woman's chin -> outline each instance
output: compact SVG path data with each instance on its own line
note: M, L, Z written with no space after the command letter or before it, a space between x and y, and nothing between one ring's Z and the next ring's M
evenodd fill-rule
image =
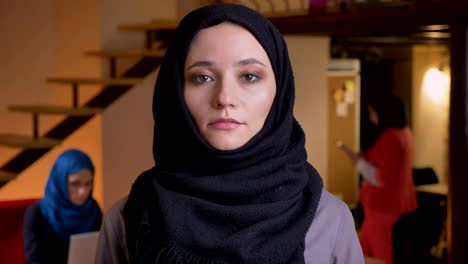
M216 138L218 139L207 140L210 145L218 150L223 151L229 151L237 149L243 146L246 142L247 141L244 142L243 140L227 138Z
M75 206L80 206L84 204L86 201L87 200L72 200L72 202L71 200L72 204L77 205Z

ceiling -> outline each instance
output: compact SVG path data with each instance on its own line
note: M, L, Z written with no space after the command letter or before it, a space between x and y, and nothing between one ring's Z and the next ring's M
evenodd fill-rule
M450 39L451 28L458 25L466 25L468 20L466 17L468 13L468 0L420 0L411 2L366 6L351 6L335 12L318 12L294 16L274 17L270 19L283 34L301 34L330 36L336 42L347 44L372 45L397 45L420 44L447 44Z

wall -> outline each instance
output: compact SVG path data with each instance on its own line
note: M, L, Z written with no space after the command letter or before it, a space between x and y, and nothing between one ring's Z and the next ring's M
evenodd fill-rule
M103 147L104 193L104 209L108 208L119 199L129 193L131 185L138 175L144 171L154 166L152 153L153 131L154 122L152 116L152 98L156 72L147 78L140 84L134 87L121 98L109 107L103 115Z
M327 174L327 111L328 107L327 102L327 74L329 47L329 38L323 37L295 36L286 36L286 40L295 77L296 90L295 115L303 128L306 135L306 148L308 155L308 160L318 171L324 180L326 186Z
M142 83L134 87L105 111L103 115L103 122L102 133L103 143L102 147L104 184L103 195L105 210L120 198L128 194L132 183L139 174L145 170L151 168L154 164L152 153L153 124L152 113L152 97L156 73L154 73ZM142 0L132 1L131 6L127 0L100 0L100 17L101 47L107 49L144 48L144 33L136 32L118 32L117 25L127 23L147 23L155 19L176 20L176 1L150 0ZM123 71L132 65L136 60L120 60L118 64L120 71ZM107 72L106 64L104 64L103 75L106 76Z
M0 82L2 86L0 90L0 133L13 133L21 131L25 134L32 133L32 126L31 117L20 113L9 112L6 107L10 104L19 104L35 102L40 103L47 103L52 94L45 82L45 78L52 70L52 35L52 1L43 1L39 4L36 0L24 0L22 1L0 1L0 34L2 38L0 45L0 56L2 60L0 67ZM18 150L0 147L0 164L6 163Z
M395 94L399 96L405 101L407 108L408 116L411 117L412 115L412 90L413 85L412 80L412 50L411 46L386 46L382 48L383 52L382 56L385 58L391 59L393 65L392 69L393 73L392 79L393 83L392 89ZM410 126L413 126L410 119Z
M412 102L413 106L413 127L415 146L415 167L423 167L428 166L433 167L440 180L438 181L446 182L448 175L448 134L449 82L444 82L442 78L440 84L438 79L424 79L429 69L432 68L436 69L443 65L449 65L447 46L415 46L412 51L413 63L413 98ZM435 71L436 76L442 76ZM437 85L432 88L429 85Z
M5 86L0 90L0 132L32 134L31 116L5 111L8 104L50 104L71 105L71 92L67 86L46 84L46 78L52 76L81 77L95 77L100 75L100 60L85 58L83 52L90 49L97 49L99 45L99 34L97 21L98 7L96 0L72 1L59 0L47 1L21 0L23 1L0 1L0 35L9 37L2 38L0 56L8 62L0 65L0 79ZM82 149L91 156L96 168L94 196L102 206L101 124L100 117L96 117L64 141L60 146L55 148L23 172L19 177L0 189L0 200L5 200L41 197L51 167L56 157L65 149L74 147ZM62 119L61 117L40 117L40 134L44 133ZM14 156L19 151L2 147L0 151L0 164L4 163ZM88 87L80 92L80 102L85 102L97 91L98 87Z

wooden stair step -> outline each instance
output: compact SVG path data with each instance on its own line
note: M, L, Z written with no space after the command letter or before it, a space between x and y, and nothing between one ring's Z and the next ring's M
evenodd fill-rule
M139 83L144 79L142 78L115 78L111 79L89 78L79 78L57 77L51 77L46 80L50 83L73 84L93 84L107 86L113 85L118 86L129 85L133 86Z
M0 170L0 182L7 182L15 178L16 178L17 174L15 173L9 172L4 170Z
M104 110L100 108L94 108L84 107L76 108L64 106L50 105L12 105L7 108L12 111L23 112L42 114L57 115L81 116L89 116L101 113Z
M122 24L118 26L118 29L122 31L155 31L170 30L174 30L178 27L178 22L169 20L163 21L165 20L157 21L159 20L155 20L149 23L129 24Z
M93 51L89 51L85 52L85 55L90 56L111 57L154 57L161 58L164 56L165 50L163 49L131 49L129 50L107 50Z
M61 143L61 140L45 138L41 137L42 138L34 138L30 136L21 135L13 134L0 134L0 145L7 147L27 149L32 149L51 148Z

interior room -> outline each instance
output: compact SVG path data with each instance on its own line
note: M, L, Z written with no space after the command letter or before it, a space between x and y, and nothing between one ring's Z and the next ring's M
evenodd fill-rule
M361 179L352 164L336 146L337 141L344 142L355 151L366 149L375 140L368 115L367 99L373 95L390 91L402 98L407 108L409 125L414 137L413 174L420 206L426 208L434 222L415 237L432 241L425 249L414 246L412 251L431 256L431 263L466 263L464 246L468 243L467 215L464 209L464 187L467 183L468 163L467 27L468 2L452 0L299 0L241 1L177 0L137 0L130 3L124 0L44 1L0 1L0 34L4 36L0 50L4 62L0 66L0 76L3 86L0 90L0 220L0 263L24 263L22 247L22 219L27 206L43 197L45 185L52 165L59 154L70 148L80 148L90 156L95 166L93 195L104 213L117 201L128 194L135 179L144 171L154 166L152 151L153 133L152 100L154 85L165 48L169 43L179 20L190 11L200 6L220 2L239 3L250 7L267 16L285 37L294 73L296 88L295 115L305 132L308 160L322 176L325 188L348 204L356 222L358 232L362 214L359 207L359 187ZM369 258L366 263L384 263ZM417 245L419 240L411 238Z

